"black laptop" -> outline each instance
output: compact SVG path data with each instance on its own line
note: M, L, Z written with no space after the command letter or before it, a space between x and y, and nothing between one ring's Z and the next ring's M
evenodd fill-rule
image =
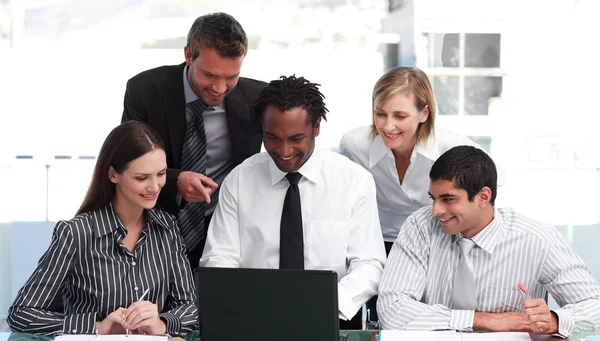
M272 341L339 341L339 323L337 285L337 275L334 271L254 269L209 268L200 267L195 270L195 279L197 287L200 322L200 337L202 341L245 341L249 340Z

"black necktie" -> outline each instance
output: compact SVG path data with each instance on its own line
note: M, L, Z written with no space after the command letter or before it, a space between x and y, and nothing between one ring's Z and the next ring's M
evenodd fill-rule
M206 136L202 114L207 106L199 99L186 105L186 109L192 111L192 117L187 125L182 150L181 171L191 171L205 175L206 169ZM181 234L185 244L187 252L189 253L202 243L205 235L205 202L193 202L186 204L184 208L179 214L178 218Z
M281 219L280 232L280 269L304 269L303 234L301 204L298 183L302 176L300 173L288 173L286 176L290 184L285 197Z

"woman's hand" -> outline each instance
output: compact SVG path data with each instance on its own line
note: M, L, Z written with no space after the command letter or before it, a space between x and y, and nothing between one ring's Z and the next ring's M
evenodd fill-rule
M107 316L104 320L100 322L96 322L96 326L98 331L98 334L102 335L111 334L123 334L126 332L125 328L121 323L123 320L125 315L124 314L126 310L125 308L119 308Z
M136 301L127 308L124 313L124 318L126 322L123 324L127 329L138 331L136 332L155 335L160 334L166 334L166 324L159 316L157 305L154 304L148 301Z

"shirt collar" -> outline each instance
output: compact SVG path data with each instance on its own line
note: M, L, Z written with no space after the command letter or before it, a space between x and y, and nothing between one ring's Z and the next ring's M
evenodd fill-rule
M186 65L183 70L183 79L184 91L185 103L187 104L196 100L200 98L196 95L196 94L192 89L188 81L187 74L188 70L188 66Z
M297 170L305 178L309 180L314 183L318 183L319 176L322 162L322 154L316 147L308 160ZM278 183L285 177L287 173L283 172L278 168L270 156L268 161L271 178L272 186Z
M440 155L436 140L434 134L430 134L427 140L424 142L420 139L416 144L411 155L411 162L413 161L417 153L422 155L433 161L437 160ZM393 158L393 154L389 148L384 143L380 135L377 135L373 140L369 148L369 168L374 166L386 155Z
M96 227L95 234L95 238L100 238L111 233L112 233L118 229L126 230L121 220L117 214L112 203L109 203L108 205L98 210L100 221L95 222ZM161 226L166 229L170 228L168 222L160 215L156 213L154 209L143 209L147 219L146 225L156 223L156 225Z
M435 136L436 135L432 132L428 137L426 141L424 142L420 139L417 143L413 152L413 156L415 152L420 154L424 156L433 161L437 160L440 155L439 150Z
M502 217L499 213L495 207L494 210L494 217L492 221L477 234L470 239L479 247L488 253L488 254L493 255L493 252L500 238L503 225L503 221ZM453 237L452 243L457 242L462 236L461 232L459 234L451 236Z

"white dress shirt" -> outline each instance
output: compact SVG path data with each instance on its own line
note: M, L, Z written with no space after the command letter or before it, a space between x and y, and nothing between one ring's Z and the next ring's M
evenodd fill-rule
M435 134L430 135L425 144L420 139L413 149L410 159L410 163L401 185L400 183L393 153L384 143L378 134L373 140L370 135L371 126L352 129L344 135L340 143L340 152L372 173L376 183L377 191L377 201L383 237L386 242L393 242L397 237L401 227L408 216L418 209L432 203L428 192L430 182L429 173L433 164L441 154L456 146L463 145L470 145L482 149L480 146L467 137L441 128L435 128ZM496 164L498 171L498 184L502 183L504 177L501 168Z
M303 222L305 269L322 270L332 270L338 273L338 290L340 318L350 319L368 299L376 294L385 259L385 253L375 197L375 183L370 173L341 155L328 150L315 150L312 155L298 171L303 176L299 183ZM284 200L289 185L284 172L280 171L267 153L261 153L248 158L228 175L222 184L218 204L209 226L206 244L199 266L258 268L279 268L280 224Z
M558 315L558 332L563 336L593 330L600 327L600 286L592 277L589 269L556 229L526 217L508 208L495 209L493 221L471 239L476 245L471 252L475 278L477 311L498 313L522 311L521 297L517 287L519 281L523 282L532 298L544 298L548 290L562 308L553 311ZM420 209L407 219L390 253L380 285L377 309L382 329L442 329L471 330L473 326L474 310L454 310L449 308L452 304L452 284L459 257L458 235L451 236L443 233L439 221L428 206Z

